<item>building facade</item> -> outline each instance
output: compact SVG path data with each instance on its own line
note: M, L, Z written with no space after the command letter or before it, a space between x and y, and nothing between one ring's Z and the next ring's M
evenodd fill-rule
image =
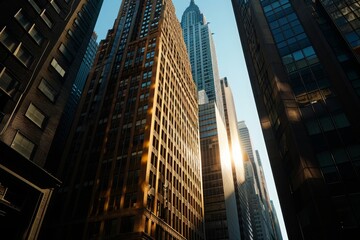
M195 4L194 0L191 0L189 7L184 12L182 16L181 24L183 32L184 40L186 44L189 57L192 68L192 75L197 87L198 91L205 90L205 91L210 102L215 101L220 112L223 116L223 106L222 102L220 81L215 46L209 24L206 20L204 15L200 11L199 7Z
M233 134L237 135L236 124L235 119L235 132L230 130L229 118L228 113L230 114L230 121L232 121L234 116L234 112L232 112L233 102L229 102L231 110L225 114L224 110L227 106L225 102L227 97L231 97L231 92L227 91L228 89L221 87L213 38L208 23L198 7L193 0L191 0L189 5L183 13L181 23L184 38L192 69L192 75L199 92L199 113L200 135L201 154L204 194L204 203L205 231L207 239L240 239L242 231L240 229L240 215L238 211L239 196L237 187L243 179L241 177L242 165L241 159L235 162L234 156L240 156L240 154L234 154L240 147L232 148L232 139L235 146L236 140ZM237 162L237 167L233 164Z
M203 226L203 206L199 136L197 95L196 86L192 79L190 66L180 26L171 0L123 0L113 29L109 30L106 39L101 41L93 67L89 75L74 126L71 131L70 139L59 175L66 179L64 187L58 192L53 214L58 217L53 224L51 239L98 239L102 238L131 239L204 239Z
M85 86L86 80L90 71L96 55L98 45L97 40L97 36L95 32L93 32L88 45L84 56L75 79L71 88L71 92L64 109L51 146L45 167L48 171L52 172L56 172L64 149L64 145L67 141L72 124L73 124L76 112L79 105L82 93Z
M204 213L206 240L226 239L231 240L240 239L240 231L234 182L232 165L231 150L229 147L227 130L217 106L213 101L199 106L200 138L201 154L204 196Z
M318 0L314 1L270 0L259 1L233 0L233 6L252 87L265 139L289 239L350 239L360 234L360 214L358 206L359 199L360 131L360 98L359 26L360 19L359 12L360 6L358 0L342 1L334 1Z
M102 4L102 0L51 1L29 0L1 1L0 6L0 134L1 153L0 158L0 179L2 191L0 203L0 222L2 235L9 239L17 238L36 239L46 210L54 188L58 186L60 182L44 170L47 155L73 82L84 54Z
M245 162L245 174L246 180L244 185L243 183L243 188L245 189L248 199L250 207L250 216L252 224L253 232L254 239L261 239L266 240L277 239L274 231L273 224L271 216L270 207L270 199L269 199L264 175L259 154L256 150L254 155L254 153L251 140L249 131L244 121L240 121L237 125L239 130L240 140L243 150L246 154L248 156Z

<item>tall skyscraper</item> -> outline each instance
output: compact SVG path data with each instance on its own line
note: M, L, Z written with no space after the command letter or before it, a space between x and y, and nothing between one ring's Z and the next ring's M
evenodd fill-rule
M221 87L214 44L211 32L205 19L198 6L191 0L189 7L183 12L181 24L185 41L191 64L193 78L197 86L199 93L199 113L200 135L201 154L204 194L204 205L205 231L207 239L241 239L240 221L239 223L237 186L245 178L241 178L242 164L241 159L235 159L234 156L241 157L238 153L239 147L235 134L238 140L235 111L233 107L231 92L227 86ZM228 102L229 111L225 115L224 110L227 106L225 100L232 100ZM232 143L237 146L237 148L232 148ZM233 166L236 161L237 167ZM235 127L231 124L235 122Z
M277 215L276 210L274 204L272 200L270 200L271 210L272 221L273 221L275 231L276 235L276 239L279 240L283 240L281 231Z
M102 238L133 239L204 239L203 228L203 204L201 176L197 95L196 86L192 79L190 66L181 32L181 27L176 17L174 7L171 0L124 0L112 30L108 31L106 39L101 41L93 67L88 78L75 126L71 132L71 139L68 143L62 169L58 173L65 180L64 186L58 194L53 213L57 218L54 224L51 239L98 239Z
M59 181L43 169L50 146L62 112L95 25L96 20L102 4L102 0L47 1L33 0L18 0L16 1L1 1L0 6L0 172L0 228L1 236L7 239L36 239L46 210L54 188L59 185Z
M280 201L289 239L352 239L360 234L360 213L359 209L360 183L360 113L360 59L359 53L360 39L360 4L358 0L343 1L339 0L329 1L324 0L308 1L278 0L232 0L234 10L250 78Z
M223 114L223 106L221 94L220 79L218 69L215 47L212 35L209 25L204 16L200 11L199 7L195 4L194 0L191 0L189 7L184 12L182 16L181 24L183 31L184 40L186 44L192 68L192 74L193 78L196 83L198 91L205 90L205 91L210 102L215 101L221 114Z
M250 214L252 225L254 239L259 239L267 240L276 239L271 216L270 208L270 204L268 196L267 189L262 167L261 166L261 161L257 150L254 154L251 140L249 131L244 121L238 122L238 127L240 136L240 140L243 151L248 155L247 161L245 161L245 173L246 179L245 183L242 187L245 189L248 199L250 207Z

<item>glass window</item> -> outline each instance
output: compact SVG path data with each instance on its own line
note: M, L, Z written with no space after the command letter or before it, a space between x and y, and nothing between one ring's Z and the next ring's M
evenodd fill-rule
M30 29L29 34L35 41L38 45L42 45L40 44L42 43L44 38L42 34L34 27L36 26L34 26Z
M36 0L29 0L29 2L37 13L40 13L41 11L40 7L39 7L35 1Z
M55 0L51 0L50 2L55 11L59 14L61 10L60 9L58 5Z
M308 122L307 121L306 125L309 135L312 135L320 133L321 131L318 123L317 120L313 120Z
M67 60L70 62L72 61L73 57L72 53L71 53L67 47L62 43L61 44L59 47L59 50L63 55L66 59Z
M25 114L26 118L27 117L34 123L41 128L42 128L46 117L44 116L46 115L42 114L40 110L31 103L28 108Z
M31 67L30 66L33 60L33 56L29 53L29 51L25 49L21 44L20 47L16 50L14 54L18 59L21 62L27 67Z
M330 131L334 129L334 127L330 118L329 117L325 117L320 119L321 125L324 131Z
M0 89L1 89L6 92L6 93L10 95L13 90L17 87L19 83L7 72L5 68L0 72Z
M19 132L17 132L13 141L11 145L11 149L12 148L25 157L25 158L30 159L32 155L35 148L35 144L25 137Z
M20 10L15 16L15 18L26 31L28 31L30 29L31 25L31 23L28 19L22 12L22 10Z
M5 28L0 32L0 41L9 51L13 52L16 48L18 44L18 42L11 37Z
M344 113L340 113L342 114L335 115L334 118L335 124L337 128L342 128L350 126L350 124L347 118Z
M45 9L41 14L42 15L40 15L43 20L49 28L52 28L53 24L52 22L46 14L45 11L46 13Z
M42 79L38 87L39 90L47 97L53 102L55 101L56 95L57 94L54 88L44 79Z
M316 155L317 161L318 159L319 165L322 167L335 165L334 164L332 157L332 154L331 156L330 152L321 152Z
M63 77L64 77L65 73L66 73L64 69L60 66L56 59L52 59L51 66L53 66L56 71Z

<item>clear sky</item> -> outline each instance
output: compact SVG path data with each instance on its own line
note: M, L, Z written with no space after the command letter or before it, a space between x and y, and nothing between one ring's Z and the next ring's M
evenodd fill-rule
M274 202L284 240L288 240L273 179L269 161L264 142L255 104L243 55L240 41L230 0L195 0L195 3L199 6L200 10L205 16L210 25L211 30L214 34L214 38L219 68L220 77L227 77L229 84L232 89L237 113L238 121L244 120L249 129L254 150L259 150L264 170L270 197ZM112 28L113 24L118 12L122 0L104 0L104 2L95 30L98 35L98 42L105 37L108 29ZM177 15L180 20L183 12L189 6L190 0L173 0L176 10Z

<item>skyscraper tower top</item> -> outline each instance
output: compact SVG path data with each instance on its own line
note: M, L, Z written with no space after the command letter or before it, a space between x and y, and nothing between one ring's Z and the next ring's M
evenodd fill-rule
M198 6L195 4L194 0L191 0L190 4L186 9L183 14L181 22L183 26L183 24L186 20L187 21L187 25L195 24L199 22L202 24L206 24L206 21Z
M192 75L197 87L197 91L205 90L210 102L214 101L216 103L221 115L224 116L223 111L223 107L221 93L220 80L214 43L210 29L203 14L201 13L199 8L194 1L191 1L189 7L184 12L182 16L181 26L182 26L184 38L186 45L192 68Z

